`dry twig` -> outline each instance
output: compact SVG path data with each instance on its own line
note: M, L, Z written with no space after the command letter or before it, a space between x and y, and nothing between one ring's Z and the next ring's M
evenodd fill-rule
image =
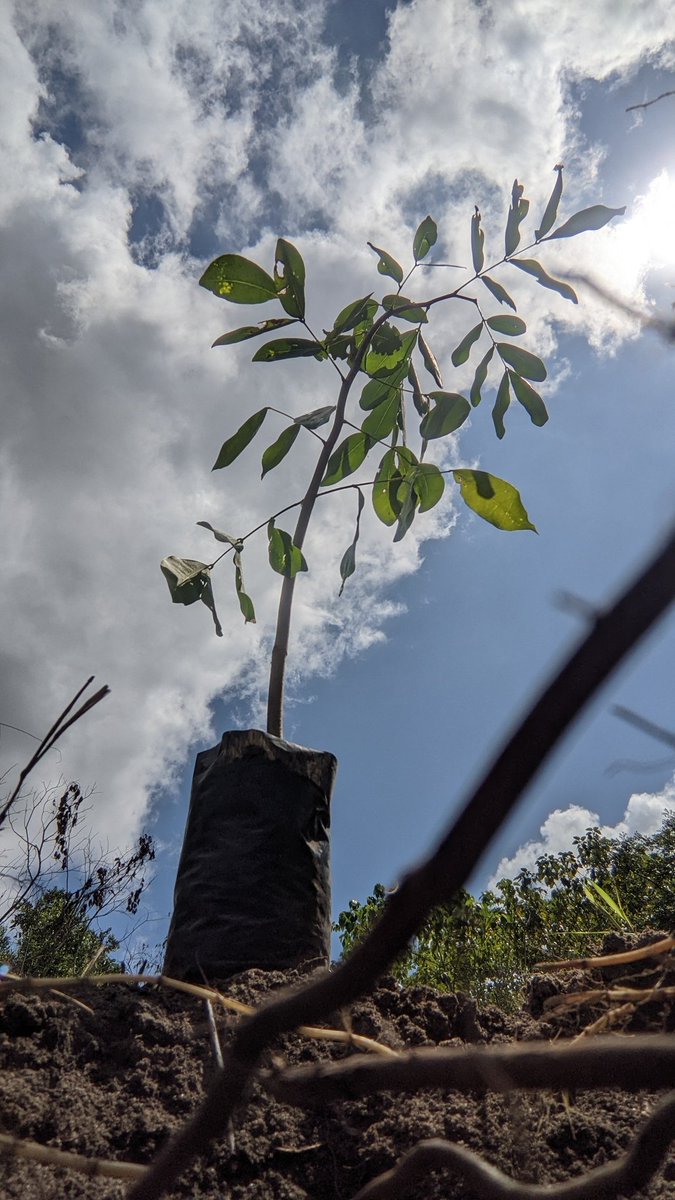
M66 730L76 722L109 694L110 689L105 685L86 700L78 710L69 718L68 715L89 685L93 682L93 675L85 683L76 694L57 719L40 743L33 756L22 770L16 787L0 812L0 827L2 826L11 808L18 796L27 777L44 755L51 749Z
M590 958L582 958L539 963L535 964L535 970L558 971L574 969L581 969L588 970L616 965L628 964L664 954L675 948L675 936L670 936L657 942L633 950L602 956Z
M555 1008L571 1008L586 1004L597 1004L604 1001L610 1003L614 1001L629 1002L635 1005L661 1000L669 1000L675 997L675 987L666 987L659 985L651 989L623 987L592 989L574 993L565 993L547 998L543 1004L544 1011L550 1011Z
M381 1090L394 1093L411 1092L421 1088L439 1088L462 1092L494 1092L507 1093L520 1089L558 1090L573 1085L575 1089L608 1088L618 1087L631 1092L649 1088L671 1088L675 1086L675 1040L671 1036L646 1034L625 1040L593 1040L580 1045L567 1041L464 1048L425 1048L408 1052L393 1060L353 1057L343 1061L299 1066L261 1074L259 1078L267 1090L282 1103L300 1107L349 1100Z
M142 1165L129 1162L120 1162L92 1158L46 1146L30 1141L25 1141L11 1135L0 1133L0 1154L9 1157L16 1157L33 1161L56 1168L66 1168L91 1176L109 1177L124 1180L139 1179L145 1174L148 1168Z
M675 95L675 90L669 90L650 100L632 105L626 108L625 111L628 112L647 108L657 103L665 98Z

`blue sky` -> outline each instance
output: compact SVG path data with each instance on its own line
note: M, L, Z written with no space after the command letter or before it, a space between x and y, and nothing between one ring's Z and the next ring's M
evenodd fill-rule
M217 253L239 250L269 267L277 233L292 238L305 256L314 325L326 327L345 302L380 285L368 239L405 258L416 223L430 211L439 223L439 253L468 266L472 204L482 206L489 257L498 258L513 176L523 180L538 216L551 188L555 161L567 164L561 217L594 202L629 206L621 222L540 253L552 270L586 271L632 303L669 313L675 279L675 145L670 98L636 116L624 108L674 87L675 18L668 3L552 7L546 0L497 7L418 0L408 4L181 2L105 3L92 12L41 0L3 15L11 96L0 130L7 183L0 207L4 262L2 345L5 384L0 479L5 525L0 721L40 733L90 672L113 687L108 705L70 738L52 772L98 787L91 819L103 838L116 847L149 825L161 845L154 896L157 941L168 911L195 750L212 744L223 730L258 723L277 588L261 544L246 551L247 579L260 619L245 629L232 602L230 571L213 580L227 636L216 641L206 612L171 606L157 564L165 553L208 558L213 548L197 519L243 532L298 494L311 467L311 445L259 485L257 445L229 472L209 474L216 450L247 414L268 402L297 413L332 401L332 378L318 364L250 366L250 345L210 351L214 336L259 315L218 301L196 287L203 266ZM528 344L547 358L549 423L541 430L511 408L505 440L495 440L486 399L451 445L443 465L479 464L517 485L540 534L502 534L471 516L455 497L417 523L399 548L373 519L364 526L357 574L338 601L338 560L352 536L353 502L322 502L295 613L286 736L338 755L333 850L335 912L382 880L391 884L429 845L547 674L584 629L555 599L563 590L602 605L636 567L673 515L672 350L582 290L578 308L503 269L529 327ZM473 884L565 845L593 819L620 832L650 829L675 792L664 749L616 719L610 705L619 702L672 729L673 618L669 619L602 694L492 847ZM464 312L437 312L429 335L453 391L467 388L473 369L452 375L450 352L468 326ZM30 744L5 728L0 743L5 768L25 760ZM608 774L611 764L626 758L647 766ZM441 273L425 273L425 293Z

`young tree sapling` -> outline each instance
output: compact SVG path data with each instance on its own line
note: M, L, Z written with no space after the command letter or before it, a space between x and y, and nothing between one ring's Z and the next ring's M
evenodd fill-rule
M306 430L320 446L306 491L241 537L199 521L226 549L211 563L170 556L160 564L174 602L189 605L201 600L211 610L217 634L222 634L210 577L217 562L232 553L238 605L246 622L255 621L254 604L244 585L242 558L245 544L258 530L267 529L269 564L282 578L269 681L266 735L256 731L225 733L220 746L198 756L164 968L166 974L222 978L250 966L285 967L304 960L328 961L331 931L328 856L329 805L336 764L333 757L283 742L284 681L296 576L308 569L303 547L316 502L329 492L354 490L357 502L354 537L341 558L341 590L354 572L366 488L377 518L394 531L394 542L403 539L416 518L440 503L449 474L468 507L501 531L535 530L516 487L486 470L460 466L445 470L426 458L428 445L458 431L481 401L491 372L498 386L491 416L498 439L504 437L506 412L514 398L538 427L548 422L548 412L537 386L548 376L542 359L521 342L528 329L507 289L493 275L498 267L525 273L572 304L578 300L570 284L552 277L528 252L543 243L600 228L625 210L597 205L581 211L556 227L564 169L558 164L554 187L532 242L520 252L521 227L530 210L520 182L514 181L501 256L487 267L481 213L476 206L469 228L473 273L454 289L435 295L409 293L423 266L450 266L428 260L438 236L435 222L428 215L415 231L408 273L388 252L371 243L379 272L396 286L377 300L371 292L346 305L319 338L306 318L304 262L297 248L282 237L277 240L272 274L238 254L223 254L208 266L199 283L218 297L243 306L279 302L283 314L226 332L213 343L220 347L274 332L253 355L254 363L274 363L301 357L329 363L339 378L335 403L292 416L268 404L256 411L223 443L212 469L225 469L248 447L271 411L282 415L288 424L262 455L262 476L280 465ZM482 338L483 346L468 395L445 389L442 371L426 336L432 311L453 300L470 306L476 319L450 356L453 368L465 364ZM371 455L375 466L371 480L345 483ZM299 514L292 534L276 522L294 508ZM300 325L303 337L288 328Z
M528 330L511 295L492 273L503 266L521 271L576 305L578 296L568 283L550 276L538 259L523 256L544 243L601 228L626 209L595 205L580 211L554 229L563 188L563 167L558 163L553 190L530 245L519 251L522 225L530 211L522 183L514 180L501 257L486 266L483 227L478 206L471 219L470 234L473 274L452 290L432 297L410 298L402 293L421 267L450 265L428 261L437 239L437 226L429 215L421 222L413 238L413 262L407 272L388 252L368 242L378 258L377 271L396 283L396 290L376 300L371 292L344 307L323 337L316 336L306 320L305 265L297 248L282 237L277 240L273 275L239 254L225 254L211 262L199 284L220 298L244 306L278 301L285 315L235 329L217 338L213 347L229 345L299 324L308 336L284 334L264 343L253 356L254 363L274 363L303 356L329 362L341 378L335 403L293 417L268 404L251 415L223 444L212 470L227 468L251 442L270 412L280 413L289 423L262 456L262 477L282 462L303 430L313 432L328 425L306 493L242 536L235 536L198 521L228 548L211 563L170 556L161 563L174 602L188 605L200 600L211 609L217 634L221 635L210 574L220 560L232 552L238 603L246 623L255 621L254 605L243 584L242 555L247 539L266 527L270 567L283 577L269 675L267 733L282 737L284 680L296 575L309 569L302 550L315 503L324 490L354 489L358 498L355 534L341 561L342 588L354 571L365 489L370 489L373 508L380 521L394 528L394 542L403 539L417 515L432 509L443 496L446 475L451 475L465 503L482 518L503 531L534 530L516 487L486 471L460 467L445 471L424 459L429 442L458 431L482 400L490 372L499 378L491 419L498 439L505 436L505 416L513 398L524 407L536 427L549 421L544 399L533 385L543 383L548 375L543 360L519 341ZM477 319L450 355L453 368L466 363L480 339L487 347L478 362L468 396L445 389L439 363L427 340L426 330L433 307L455 300L472 305ZM344 485L343 481L358 470L374 450L381 454L372 481ZM299 511L293 535L276 525L278 518L296 507ZM482 311L486 294L512 313ZM418 449L410 447L410 407L416 414ZM434 389L423 386L419 375L433 379ZM348 408L359 386L358 405Z

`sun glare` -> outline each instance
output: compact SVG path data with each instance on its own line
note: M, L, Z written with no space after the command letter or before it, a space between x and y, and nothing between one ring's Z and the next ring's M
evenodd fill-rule
M664 170L652 180L645 194L638 197L633 207L633 212L628 221L624 223L622 231L624 240L634 264L640 272L671 267L675 276L675 178L668 170Z

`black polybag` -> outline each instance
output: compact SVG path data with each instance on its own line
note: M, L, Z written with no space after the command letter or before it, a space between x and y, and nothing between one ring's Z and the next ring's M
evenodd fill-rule
M197 982L217 982L249 968L283 969L305 963L329 965L331 923L329 830L331 797L338 763L333 755L294 745L256 730L225 732L219 745L197 755L185 835L176 880L173 911L163 971L166 976Z

